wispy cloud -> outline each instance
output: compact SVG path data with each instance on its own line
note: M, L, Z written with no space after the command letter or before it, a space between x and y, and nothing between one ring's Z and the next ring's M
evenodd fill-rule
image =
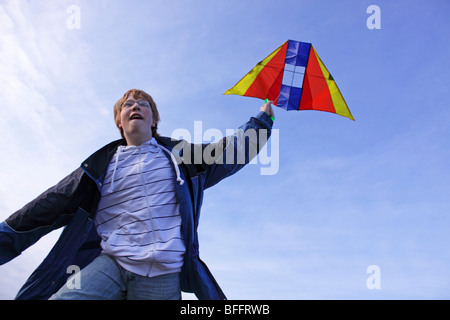
M39 10L35 10L37 5L22 1L8 1L0 7L0 45L2 52L0 59L0 95L4 116L0 118L0 134L6 143L2 145L3 156L0 161L3 168L21 168L20 172L1 171L2 178L6 183L2 185L1 193L5 199L2 204L9 209L15 208L27 198L59 179L83 159L72 157L80 151L82 139L88 136L95 120L100 119L107 113L96 97L91 85L89 70L90 65L89 54L85 43L66 27L66 7L62 4L40 4ZM83 96L90 104L89 108L79 104L79 96ZM41 171L45 167L45 174Z
M81 141L90 133L88 129L92 118L101 117L105 112L94 98L91 110L80 111L73 96L81 93L94 97L89 78L89 58L85 43L67 29L65 22L67 17L65 3L38 3L19 0L17 1L4 1L0 8L0 84L0 102L2 106L2 117L0 117L0 136L3 136L0 179L0 208L2 221L8 216L73 170L82 160L80 156ZM19 287L35 267L42 261L57 236L57 232L41 240L37 245L9 264L1 267L0 282L10 283L0 294L0 298L13 298ZM77 91L72 93L71 87Z

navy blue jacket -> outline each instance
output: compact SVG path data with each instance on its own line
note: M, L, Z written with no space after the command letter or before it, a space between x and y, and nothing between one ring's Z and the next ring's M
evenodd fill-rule
M32 274L17 294L16 299L47 299L66 283L68 277L67 268L71 265L75 265L82 269L101 253L99 237L94 224L94 219L100 196L101 187L108 165L118 146L127 143L122 139L113 142L100 149L83 162L79 168L12 215L0 224L0 264L4 264L14 258L46 234L61 227L64 229L55 245L44 260ZM180 204L182 220L182 230L186 246L186 251L180 279L182 291L195 293L198 299L226 299L224 294L206 266L199 257L199 247L197 230L204 190L236 172L251 160L249 156L249 145L257 148L258 153L266 139L260 139L260 135L248 135L252 141L245 146L238 142L239 134L223 138L219 148L212 149L222 154L224 161L208 162L194 158L196 148L205 149L208 145L195 145L164 137L156 137L157 142L177 156L179 171L184 184L177 184L176 195ZM270 135L273 120L265 113L261 111L257 116L252 118L240 128L244 135L251 129L258 133L265 129L267 139ZM226 158L226 148L234 147L234 162ZM236 161L240 151L244 151L245 161ZM190 157L191 161L186 161L186 156Z

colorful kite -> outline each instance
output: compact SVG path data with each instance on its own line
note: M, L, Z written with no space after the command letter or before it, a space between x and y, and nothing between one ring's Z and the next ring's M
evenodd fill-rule
M233 87L225 92L225 94L233 94L272 100L274 105L287 110L313 110L331 112L354 120L354 119L333 78L310 43L288 40L271 54L259 63Z

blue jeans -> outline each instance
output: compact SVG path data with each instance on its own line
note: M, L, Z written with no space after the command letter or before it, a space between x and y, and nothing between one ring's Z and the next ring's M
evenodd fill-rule
M135 274L124 269L117 263L113 257L105 254L101 254L85 268L81 270L79 279L80 289L74 288L70 288L66 284L56 293L49 300L150 300L181 300L181 295L179 273L169 274L150 278Z

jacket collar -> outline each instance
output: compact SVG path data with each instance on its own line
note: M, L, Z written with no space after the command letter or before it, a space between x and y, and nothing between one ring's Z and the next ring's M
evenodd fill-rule
M82 162L81 167L89 176L97 182L102 178L107 169L108 165L111 160L117 149L121 145L126 145L126 139L121 139L112 142L103 147L91 155L86 160Z

